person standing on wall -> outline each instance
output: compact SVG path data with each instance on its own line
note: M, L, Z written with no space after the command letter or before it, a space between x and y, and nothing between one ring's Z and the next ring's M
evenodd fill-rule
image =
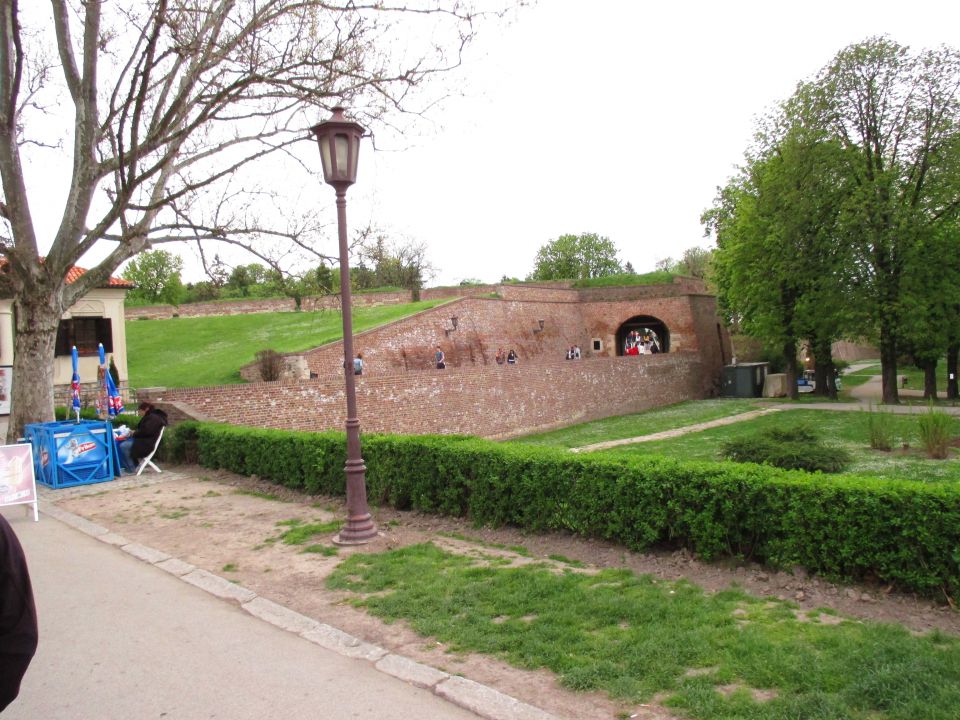
M437 369L445 369L445 355L440 346L441 345L437 345L435 353L435 361Z
M18 539L6 519L0 514L0 713L19 695L21 681L35 653L38 642L38 630L36 609L25 556Z

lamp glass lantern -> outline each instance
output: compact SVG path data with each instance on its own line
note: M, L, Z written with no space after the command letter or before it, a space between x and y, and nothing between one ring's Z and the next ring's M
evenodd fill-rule
M356 122L346 119L343 107L335 107L331 118L311 128L311 131L318 140L324 177L325 182L339 189L348 187L356 181L360 141L364 134L364 128Z

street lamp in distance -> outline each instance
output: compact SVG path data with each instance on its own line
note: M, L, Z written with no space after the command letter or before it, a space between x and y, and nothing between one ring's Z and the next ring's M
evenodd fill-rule
M340 267L340 282L343 329L344 370L347 410L346 428L347 442L346 481L347 521L333 541L339 545L363 544L377 536L377 529L368 508L365 481L365 466L362 458L353 363L352 313L346 218L346 190L356 181L358 153L364 128L356 122L346 119L343 107L334 107L332 118L311 128L319 144L325 182L333 186L336 193Z

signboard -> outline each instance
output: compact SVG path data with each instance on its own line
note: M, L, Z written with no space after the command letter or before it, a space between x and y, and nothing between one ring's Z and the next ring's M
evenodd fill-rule
M0 366L0 415L9 415L11 398L13 369L12 366L7 365L5 366Z
M34 520L38 520L37 496L32 449L31 444L20 444L0 446L0 506L24 504L33 504Z
M96 440L90 432L57 433L57 460L60 466L68 465L72 463L101 463L107 455L107 448L102 439L105 430L99 428L100 441ZM41 450L41 464L46 465L49 460L49 455Z

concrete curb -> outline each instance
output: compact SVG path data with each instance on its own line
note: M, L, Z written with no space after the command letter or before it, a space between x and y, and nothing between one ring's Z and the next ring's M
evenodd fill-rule
M563 719L469 679L451 675L361 640L340 630L261 597L251 590L150 547L131 542L101 526L57 507L48 501L43 505L40 512L108 545L114 546L134 557L158 568L220 599L237 602L243 610L260 620L341 655L370 662L376 670L414 686L426 689L449 702L490 720L559 720Z

